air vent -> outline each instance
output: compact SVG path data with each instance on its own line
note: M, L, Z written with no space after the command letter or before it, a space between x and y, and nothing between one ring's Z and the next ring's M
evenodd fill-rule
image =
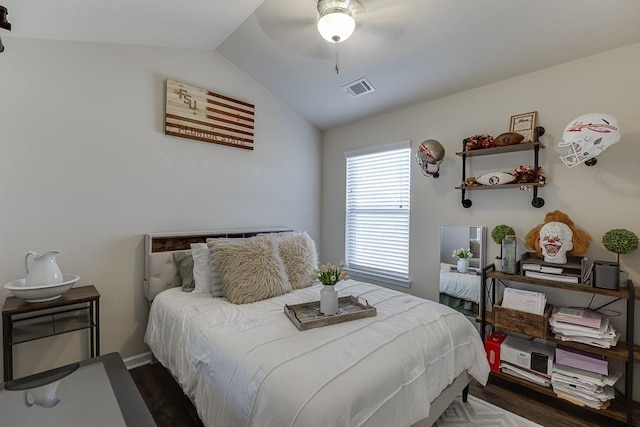
M342 87L345 92L348 93L351 98L356 98L371 92L375 91L375 89L371 84L366 78L362 78L358 80L343 86Z

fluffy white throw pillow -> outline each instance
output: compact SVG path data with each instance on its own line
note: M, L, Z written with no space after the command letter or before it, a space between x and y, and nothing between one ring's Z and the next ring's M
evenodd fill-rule
M224 287L224 294L231 303L242 304L255 302L284 294L292 290L284 265L278 251L277 244L271 239L261 236L242 239L216 239L208 242L210 252L213 256L212 263L213 270L219 271Z
M278 246L279 254L285 266L287 275L293 289L300 289L308 287L312 285L314 281L313 271L318 265L318 256L314 241L306 232L288 232L286 233L275 233L265 236L271 236L277 242Z

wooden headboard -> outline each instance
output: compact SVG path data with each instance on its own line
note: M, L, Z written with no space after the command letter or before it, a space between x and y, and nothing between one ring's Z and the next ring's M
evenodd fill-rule
M218 230L160 233L145 234L145 273L143 286L146 299L150 301L158 294L164 290L172 287L179 286L179 279L173 259L173 252L181 250L189 250L191 243L203 243L212 238L243 238L265 233L272 233L292 231L290 227L273 227L266 228L239 230Z

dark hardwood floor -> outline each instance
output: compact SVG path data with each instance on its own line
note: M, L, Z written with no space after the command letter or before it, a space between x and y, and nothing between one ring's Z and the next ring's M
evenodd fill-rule
M196 409L169 372L159 363L154 363L135 368L129 371L158 427L193 427L204 426L197 415Z
M481 399L542 425L546 427L613 427L625 425L591 412L585 411L569 403L541 395L529 390L515 387L499 379L492 378L488 386L484 387L473 381L470 388L470 394ZM194 427L203 426L191 402L184 394L169 372L159 362L130 370L131 375L156 422L159 427ZM640 425L637 421L634 425Z

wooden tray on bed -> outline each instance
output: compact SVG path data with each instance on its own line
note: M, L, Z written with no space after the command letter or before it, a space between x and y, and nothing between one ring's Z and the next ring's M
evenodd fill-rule
M369 305L367 301L363 298L359 299L350 295L338 298L338 314L334 315L325 315L320 313L320 301L316 301L292 305L285 305L284 312L296 327L301 331L344 322L362 318L376 316L377 312L376 308ZM360 302L361 299L364 303Z

